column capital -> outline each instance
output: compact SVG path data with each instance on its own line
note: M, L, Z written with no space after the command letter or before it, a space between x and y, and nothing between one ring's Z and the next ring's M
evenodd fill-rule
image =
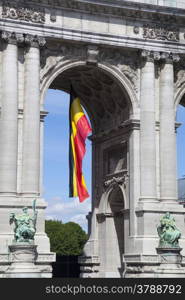
M141 57L146 61L157 61L161 60L166 62L167 63L175 63L179 61L180 60L180 56L178 54L169 52L162 52L146 50L142 50L141 53Z
M153 62L157 60L160 60L160 52L155 51L143 50L141 52L141 57L147 61L149 61Z
M1 39L5 42L9 44L14 44L14 45L23 43L24 41L24 35L20 33L10 32L6 31L2 31L1 34Z
M46 41L44 37L42 37L35 35L26 34L25 37L25 44L26 44L32 47L44 47L46 43Z
M173 53L162 52L161 55L161 60L165 61L167 63L171 63L171 64L179 62L180 58L181 57L177 54Z

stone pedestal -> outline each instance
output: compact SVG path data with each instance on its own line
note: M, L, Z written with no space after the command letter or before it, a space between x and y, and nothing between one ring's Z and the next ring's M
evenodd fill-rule
M33 244L23 243L16 243L9 246L10 256L11 265L10 266L7 270L5 274L6 279L7 278L37 278L41 277L41 273L38 267L36 267L35 263L37 256L37 246Z
M157 255L142 255L127 257L127 261L126 273L125 277L128 278L181 278L185 278L185 269L182 256L180 253L183 248L156 248L157 252Z
M180 253L182 249L183 248L158 248L156 249L159 256L160 262L161 262L159 267L156 269L155 273L155 277L165 278L168 277L168 278L175 277L180 277L184 278L185 276L185 268L183 267L182 266L182 256Z
M181 264L182 260L182 255L180 253L182 249L183 248L159 248L159 247L155 249L160 257L161 263L170 264Z

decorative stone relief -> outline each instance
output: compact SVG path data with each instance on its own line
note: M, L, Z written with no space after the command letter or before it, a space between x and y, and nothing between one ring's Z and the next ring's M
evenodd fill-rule
M97 64L99 51L97 46L91 45L89 45L87 51L87 63L90 64Z
M17 32L2 31L0 35L2 39L3 40L8 43L23 43L28 44L34 46L38 46L43 47L46 43L46 42L45 38L35 35L26 34L16 33Z
M143 38L154 39L161 40L165 40L178 42L179 40L179 30L178 28L170 27L164 25L160 25L156 24L156 25L145 24L143 27Z
M32 46L36 45L41 47L45 46L46 42L45 38L35 35L26 34L25 37L25 43L30 45Z
M2 9L2 17L4 18L8 18L16 20L20 20L28 22L39 23L45 23L45 15L44 11L38 11L34 9L30 8L22 7L18 7L6 6L4 5Z
M181 88L184 84L185 82L185 65L179 64L175 67L174 72L175 82L175 86L176 90Z
M181 57L177 54L173 53L162 52L161 55L161 59L168 61L174 62L175 63L179 62L180 58Z
M42 51L41 60L41 64L42 70L41 74L43 79L47 75L48 71L51 72L51 71L54 67L56 65L61 61L66 60L79 60L79 58L84 59L86 58L87 54L87 52L85 48L81 46L79 46L67 44L64 45L60 43L54 43L56 44L49 45Z
M23 43L24 41L24 35L20 33L10 32L6 31L2 31L1 34L1 36L2 40L3 40L8 43Z
M141 53L141 57L147 60L153 60L151 61L155 60L159 60L161 59L161 55L160 52L154 51L142 50Z
M123 74L127 77L133 86L134 89L137 93L138 91L139 80L138 69L138 58L136 53L132 54L132 56L128 56L126 53L119 50L107 49L105 49L100 52L100 60L103 62L107 62L118 67Z

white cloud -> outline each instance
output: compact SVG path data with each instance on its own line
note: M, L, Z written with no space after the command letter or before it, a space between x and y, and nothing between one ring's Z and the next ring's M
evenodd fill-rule
M54 215L46 215L46 220L57 220L57 217Z
M72 222L78 223L82 228L87 227L87 222L86 215L82 214L79 214L74 216L69 220Z
M65 223L71 221L78 223L79 225L83 227L83 229L87 230L87 223L86 216L91 209L91 203L90 198L83 202L81 204L78 199L64 201L59 197L53 197L55 198L49 200L48 203L48 207L46 211L47 217L47 219L56 219L61 220Z

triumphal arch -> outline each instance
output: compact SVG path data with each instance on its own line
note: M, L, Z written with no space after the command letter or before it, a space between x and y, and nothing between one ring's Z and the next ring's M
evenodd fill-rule
M81 277L160 277L160 264L162 259L157 251L159 240L157 229L161 217L167 212L172 214L181 233L180 245L182 254L179 264L179 272L167 263L165 270L168 277L180 276L185 277L184 267L185 263L185 226L184 222L185 210L177 201L176 166L176 129L178 125L175 121L176 109L179 103L185 106L185 4L180 1L156 0L150 1L98 0L24 0L4 1L0 0L0 157L0 274L1 278L9 265L8 246L13 237L13 231L8 222L11 210L19 212L25 205L31 209L33 199L37 198L38 219L37 224L36 243L38 247L37 265L44 277L51 277L51 263L55 260L54 253L50 253L50 245L44 229L44 215L46 204L41 194L42 178L43 137L44 119L47 114L44 109L44 99L48 88L70 92L71 82L80 97L92 123L93 133L90 138L92 142L92 211L88 214L89 230L89 239L85 247L83 256L78 259L81 266Z

